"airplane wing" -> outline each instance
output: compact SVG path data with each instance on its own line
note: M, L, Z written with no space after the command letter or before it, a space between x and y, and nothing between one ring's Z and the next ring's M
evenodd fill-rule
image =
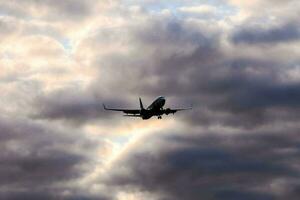
M121 111L127 114L131 114L135 115L140 114L140 110L138 109L120 109L112 108L108 108L103 104L104 109L106 110L117 111Z
M173 114L177 112L178 111L189 110L193 108L191 107L189 108L180 108L172 109L168 108L164 110L165 114L167 114L167 115L171 113Z
M129 117L143 117L141 115L131 114L127 114L122 116Z

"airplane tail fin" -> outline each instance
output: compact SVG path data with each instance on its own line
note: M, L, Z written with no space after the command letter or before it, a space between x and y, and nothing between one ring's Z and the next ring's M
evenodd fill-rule
M143 104L141 98L139 98L140 108L142 110L144 110Z

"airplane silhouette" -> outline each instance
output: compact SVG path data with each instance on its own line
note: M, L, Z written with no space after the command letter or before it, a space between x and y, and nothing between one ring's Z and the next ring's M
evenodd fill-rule
M159 120L163 114L166 114L167 115L171 113L173 114L177 112L177 111L188 110L192 108L186 108L172 109L168 108L164 109L163 106L164 106L166 101L165 97L161 96L160 96L154 100L146 109L143 106L143 104L141 98L139 98L140 108L141 109L125 109L107 108L104 103L103 106L105 110L116 111L121 111L125 113L126 115L123 116L134 117L140 117L144 120L149 119L153 116L157 116Z

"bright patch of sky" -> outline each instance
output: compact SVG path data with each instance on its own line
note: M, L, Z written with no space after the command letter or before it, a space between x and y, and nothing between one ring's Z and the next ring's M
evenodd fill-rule
M127 6L140 6L146 10L150 12L158 13L164 11L168 11L174 15L181 17L188 17L190 16L204 18L211 17L220 19L228 16L236 14L236 8L230 5L223 0L197 0L199 1L191 0L184 0L186 1L180 0L164 1L150 0L123 0L123 3Z
M70 40L66 38L65 38L60 41L66 51L70 52L72 49L72 45Z

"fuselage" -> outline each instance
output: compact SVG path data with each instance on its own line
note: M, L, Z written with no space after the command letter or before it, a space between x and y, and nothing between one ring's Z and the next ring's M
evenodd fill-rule
M166 101L165 97L161 96L160 96L154 100L146 109L141 110L141 113L140 113L143 119L148 119L152 117L153 116L159 116L163 115L163 106L164 106Z

